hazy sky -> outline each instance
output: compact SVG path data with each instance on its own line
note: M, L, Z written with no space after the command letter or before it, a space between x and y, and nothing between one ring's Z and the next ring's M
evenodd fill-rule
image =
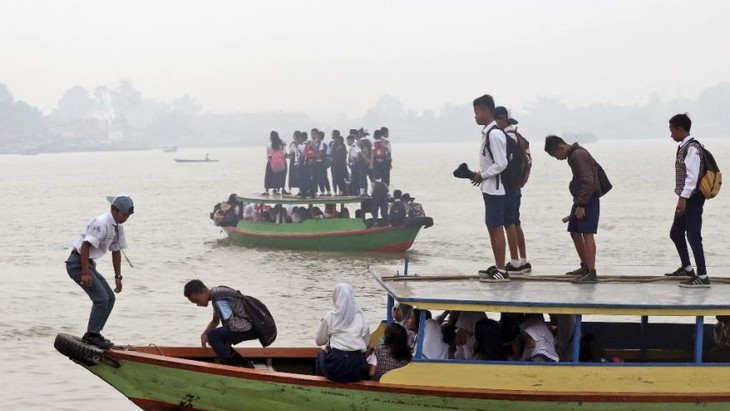
M302 111L315 116L360 115L386 92L400 99L408 109L438 109L447 103L463 104L488 91L501 103L514 105L517 110L537 95L560 97L571 106L599 102L633 104L644 100L655 90L667 99L680 94L693 99L704 88L729 79L730 1L588 1L584 0L502 1L387 0L353 1L160 1L156 0L94 1L36 1L3 1L0 6L0 83L6 83L16 97L49 112L65 90L77 84L91 89L99 84L115 85L120 78L130 79L147 97L167 102L186 93L195 96L207 111Z

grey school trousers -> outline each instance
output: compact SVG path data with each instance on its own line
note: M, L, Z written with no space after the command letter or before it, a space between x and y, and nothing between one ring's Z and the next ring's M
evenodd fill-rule
M78 253L72 252L66 262L66 269L69 276L73 281L85 291L93 303L90 314L87 329L87 333L100 334L113 308L115 301L115 296L113 291L105 279L96 269L96 265L94 260L89 260L89 267L92 278L92 283L89 287L80 284L82 267L81 266L81 258Z

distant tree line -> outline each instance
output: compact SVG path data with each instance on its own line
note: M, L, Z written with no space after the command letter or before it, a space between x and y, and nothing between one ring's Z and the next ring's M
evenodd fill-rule
M341 114L336 121L319 122L303 112L205 113L199 101L189 95L184 95L169 103L148 99L127 80L122 80L114 87L100 86L91 91L79 86L72 87L61 96L54 110L46 116L37 108L15 98L6 85L0 83L0 145L5 151L14 147L87 147L98 145L113 147L220 146L261 145L268 141L269 130L276 129L286 139L297 129L303 130L313 127L328 130L388 126L394 140L407 142L464 141L478 138L470 100L458 105L446 105L437 112L430 110L419 112L406 109L396 97L384 95L361 118L348 118ZM694 100L678 97L665 102L657 94L649 95L645 102L623 105L595 103L584 107L570 107L557 97L538 97L512 114L520 121L519 128L528 137L543 136L547 134L589 133L600 139L629 138L654 138L667 137L667 119L676 113L688 112L694 121L693 134L705 137L730 137L730 123L724 120L730 117L730 82L723 82L706 89ZM475 96L490 90L477 90ZM494 98L500 104L500 95Z

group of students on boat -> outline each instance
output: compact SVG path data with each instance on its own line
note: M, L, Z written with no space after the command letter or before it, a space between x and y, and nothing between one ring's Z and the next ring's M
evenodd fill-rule
M532 163L528 142L516 129L517 122L505 106L496 106L493 96L486 94L477 98L473 102L476 124L483 126L479 157L479 171L470 171L465 163L454 171L454 176L470 179L473 185L480 187L485 207L485 219L495 264L478 272L483 282L510 282L510 275L531 272L533 268L527 259L525 239L520 220L521 190L527 181ZM703 207L706 199L714 197L720 187L719 171L711 154L690 133L692 122L686 113L672 116L669 120L670 136L678 145L674 167L676 178L674 191L678 198L669 235L677 250L681 264L678 269L665 275L681 280L679 286L689 288L705 288L711 286L707 273L701 232ZM581 266L565 274L574 277L573 284L597 283L595 235L598 229L600 210L600 198L613 187L606 173L590 152L577 143L569 143L558 136L550 135L545 138L544 152L558 160L566 160L573 174L568 188L573 200L569 215L565 220ZM692 249L697 271L692 266L687 245ZM510 260L506 261L506 245L509 250Z
M265 190L264 195L269 195L270 191L275 195L292 195L292 188L298 188L298 197L309 197L339 195L359 195L366 196L368 192L368 182L373 183L378 178L386 185L390 185L390 171L392 167L392 150L387 126L374 131L373 140L366 128L351 129L345 139L338 130L332 130L330 140L325 142L325 133L314 127L309 134L305 131L295 131L288 147L276 131L271 131L269 144L266 151ZM285 190L287 186L287 175L289 191Z

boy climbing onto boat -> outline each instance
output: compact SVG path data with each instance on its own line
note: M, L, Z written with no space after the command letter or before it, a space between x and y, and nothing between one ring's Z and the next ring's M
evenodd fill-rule
M121 251L127 246L124 231L122 226L134 212L134 205L132 199L128 196L120 194L115 197L106 197L110 204L110 211L95 218L89 222L84 231L73 243L73 248L66 262L66 269L69 277L85 291L93 303L87 327L87 331L82 338L83 342L105 349L114 346L112 342L100 334L113 308L115 301L115 293L121 293L122 289L121 258ZM115 274L115 288L113 292L106 280L96 269L96 260L104 256L108 250L112 252L112 263Z
M481 171L474 172L471 180L474 185L480 185L485 207L485 223L488 229L492 249L496 264L484 270L478 270L482 281L495 282L509 281L505 263L505 251L506 245L504 227L504 207L505 189L500 180L500 173L507 167L506 144L506 134L497 125L493 117L495 106L492 96L484 95L473 100L473 105L476 123L482 126L482 141L479 154Z
M595 268L596 246L594 236L597 232L600 211L599 192L597 173L597 164L589 152L577 143L568 144L558 136L551 135L546 137L545 144L545 151L551 156L559 160L567 160L573 176L568 188L573 198L573 204L571 210L567 229L571 236L577 253L580 259L580 267L573 271L567 272L566 275L578 277L572 282L577 283L597 283L597 276Z
M670 238L674 243L680 258L681 266L675 272L665 274L671 277L686 279L678 285L688 288L705 288L710 286L710 281L707 274L701 234L702 224L702 216L705 198L699 188L699 183L703 170L702 162L703 148L690 134L692 122L687 114L678 114L669 119L669 129L673 140L679 143L676 155L675 168L676 182L674 191L678 198L672 226L670 232ZM697 273L692 269L687 246L688 241L694 256Z
M200 307L206 307L212 301L214 312L213 317L200 336L201 344L205 349L206 343L212 347L221 364L240 366L248 368L254 368L253 363L239 354L231 346L243 341L256 339L260 337L255 331L246 313L241 293L227 286L218 286L209 289L202 281L196 279L188 282L184 288L184 296ZM222 321L222 327L218 326Z

